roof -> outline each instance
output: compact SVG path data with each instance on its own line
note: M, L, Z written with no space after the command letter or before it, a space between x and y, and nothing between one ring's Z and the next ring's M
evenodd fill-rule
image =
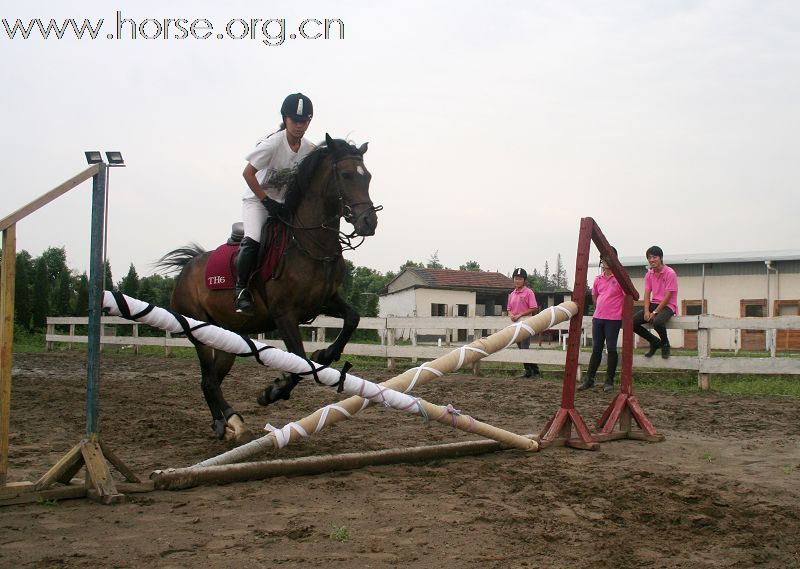
M461 290L474 290L498 292L511 290L514 286L511 278L498 272L419 268L407 267L385 287L391 289L391 285L403 277L404 285L399 290L414 287L420 287L438 289Z
M768 250L769 251L734 252L691 254L665 254L664 260L667 265L706 264L715 263L732 263L800 260L800 250ZM619 261L624 266L631 266L648 265L644 255L633 257L620 257Z

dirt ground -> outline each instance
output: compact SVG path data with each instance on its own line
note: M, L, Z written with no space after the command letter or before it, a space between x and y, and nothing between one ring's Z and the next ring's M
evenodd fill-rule
M717 394L680 395L651 389L638 393L640 404L666 441L657 444L629 440L604 443L596 453L555 447L532 453L513 451L413 465L371 467L354 471L128 495L126 503L106 506L83 499L0 507L0 566L17 568L130 567L189 568L323 567L552 568L800 568L800 426L796 400L721 396ZM230 448L212 437L208 413L199 389L198 366L194 360L106 354L102 362L100 423L103 439L123 461L144 479L155 469L190 465ZM84 436L85 354L74 353L16 355L14 361L9 480L36 480ZM542 381L452 375L424 385L417 394L432 402L453 405L488 422L522 433L539 432L559 406L561 386L554 374ZM390 410L374 408L274 455L284 458L468 440L469 435ZM334 390L303 381L289 401L261 409L254 400L271 373L250 362L240 362L226 382L226 395L256 430L268 421L277 426L301 418L337 397ZM588 423L596 421L612 397L598 389L578 395L576 406ZM355 374L380 382L394 374L353 370Z

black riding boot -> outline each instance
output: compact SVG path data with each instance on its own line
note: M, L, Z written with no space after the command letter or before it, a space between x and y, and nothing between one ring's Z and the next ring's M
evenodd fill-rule
M595 352L593 351L591 355L586 379L577 389L580 391L588 389L594 386L594 382L597 370L601 362L602 356L602 352Z
M236 312L243 313L251 313L253 308L253 298L247 287L250 276L254 272L259 250L259 243L249 237L245 237L242 241L235 262L235 266L237 274L235 289L235 306Z

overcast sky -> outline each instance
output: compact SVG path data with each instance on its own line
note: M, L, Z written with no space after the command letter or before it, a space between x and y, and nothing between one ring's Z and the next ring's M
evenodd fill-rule
M98 2L2 2L2 16L12 26L15 19L105 19L99 39L9 38L0 25L3 126L0 217L5 216L85 168L84 150L120 150L128 167L111 171L107 252L117 281L133 262L141 277L153 272L149 264L169 250L194 240L209 249L223 242L240 214L244 157L258 138L278 127L280 103L287 93L302 91L314 101L315 115L307 135L315 143L330 135L370 145L365 161L373 176L370 195L383 206L376 235L347 257L357 265L394 272L407 259L426 262L437 250L440 261L451 269L473 259L484 269L510 273L515 266L540 269L560 253L572 278L580 217L592 216L622 256L639 255L656 243L669 253L705 253L797 248L800 165L800 3L793 1L469 1L384 3L360 1ZM69 266L81 271L88 267L90 181L18 224L18 248L36 256L49 246L66 246ZM130 20L206 19L215 27L210 39L141 38L113 39L118 10ZM216 39L230 20L286 18L284 43L266 46L259 28L254 39ZM304 19L341 19L345 38L317 39L288 39ZM311 21L304 30L310 36L322 28ZM155 36L157 24L148 22L144 33ZM233 23L231 33L241 35L241 22ZM276 21L267 32L279 36Z

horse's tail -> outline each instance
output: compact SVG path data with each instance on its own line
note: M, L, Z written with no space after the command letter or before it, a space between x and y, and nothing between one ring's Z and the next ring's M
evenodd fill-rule
M190 244L173 250L167 253L154 263L154 267L168 273L174 272L183 269L187 264L200 255L206 253L206 249L195 243Z

